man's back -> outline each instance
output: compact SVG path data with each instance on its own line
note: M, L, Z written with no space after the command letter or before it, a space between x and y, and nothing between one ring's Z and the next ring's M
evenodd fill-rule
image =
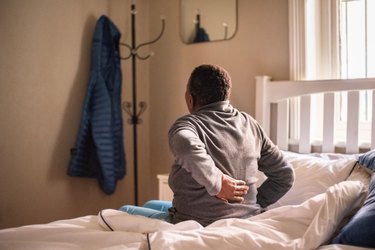
M174 193L173 204L176 212L174 216L176 221L191 219L195 219L203 225L207 225L218 219L237 217L238 218L246 218L259 213L261 208L259 204L266 203L257 201L257 190L256 186L258 165L258 161L262 155L267 155L267 162L272 162L272 170L288 175L288 171L278 171L288 165L283 161L281 154L269 139L264 135L263 131L252 117L233 108L227 100L206 105L195 112L178 119L169 131L170 147L176 158L169 177L169 184ZM214 196L220 191L222 173L237 179L244 180L249 187L248 193L244 197L244 201L240 203L228 203ZM279 198L289 189L286 184L284 189L279 189L275 195ZM267 167L260 170L270 171ZM290 182L290 178L285 178L286 182Z

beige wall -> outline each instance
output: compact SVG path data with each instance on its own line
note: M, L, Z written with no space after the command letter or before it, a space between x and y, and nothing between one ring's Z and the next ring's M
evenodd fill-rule
M97 18L103 14L108 14L123 34L122 42L130 42L129 24L129 0L0 0L0 36L2 40L0 48L0 228L38 223L96 213L102 208L117 208L123 204L133 203L132 138L132 128L127 122L128 116L124 116L126 153L128 162L128 176L119 182L115 194L108 196L103 193L94 179L67 177L66 172L69 161L69 150L74 144L89 76L91 37ZM186 113L183 97L187 77L194 66L201 63L217 63L225 67L231 73L234 84L232 103L249 113L254 114L254 76L258 74L269 74L278 79L286 79L288 74L288 45L287 0L239 0L239 11L238 30L235 38L229 41L203 44L186 45L180 41L178 27L179 23L178 0L137 0L137 42L143 42L157 35L160 29L159 15L167 16L167 28L161 40L153 46L141 50L142 55L152 50L156 54L149 61L137 61L138 100L148 102L149 109L142 116L143 123L139 126L139 148L140 202L157 197L156 174L168 171L172 161L166 137L169 126L177 117ZM131 86L130 61L124 61L122 65L123 73L123 100L131 101Z
M0 36L2 40L0 48L0 228L35 223L41 223L53 220L74 217L87 214L96 214L102 208L117 208L123 204L133 202L133 184L131 168L126 178L118 183L118 187L114 195L108 196L101 191L95 179L68 177L66 172L70 157L70 148L74 145L89 77L91 41L96 21L102 14L110 15L122 32L129 24L129 5L130 1L116 0L107 1L101 0L0 0ZM128 98L129 78L128 68L129 62L124 63L124 99ZM126 140L127 155L131 155L131 139ZM126 124L126 138L132 137L129 128ZM143 20L147 20L148 12L139 14ZM123 33L123 41L129 41L129 34ZM139 70L146 78L148 68ZM147 123L143 128L142 134L147 134ZM143 1L139 1L140 6L144 5ZM133 159L128 159L130 165Z
M159 24L155 21L162 12L167 16L167 30L161 41L153 46L156 56L151 60L150 71L150 88L151 92L150 101L151 122L150 131L152 174L167 173L173 160L168 148L167 135L169 127L177 117L187 113L183 96L187 80L192 69L199 64L206 63L213 63L221 65L226 68L232 77L233 89L231 97L232 103L240 109L255 114L255 75L268 74L279 80L288 78L289 67L288 46L288 0L239 0L238 12L238 29L234 39L227 41L186 45L180 41L178 27L179 23L178 0L158 0L151 3L152 12L150 18L152 32L157 30Z

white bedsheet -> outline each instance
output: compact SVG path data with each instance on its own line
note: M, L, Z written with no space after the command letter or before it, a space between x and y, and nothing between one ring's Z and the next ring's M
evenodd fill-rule
M266 250L283 249L315 249L327 241L334 232L337 225L346 214L355 207L359 205L359 201L358 197L364 198L365 191L361 182L343 182L329 188L326 193L314 197L300 205L294 206L285 206L271 210L247 220L233 219L217 221L209 226L200 230L182 231L167 230L155 233L151 237L152 246L156 249L177 249L181 250L204 249L224 249L223 246L227 249L262 249Z
M43 250L76 249L147 249L146 244L146 236L140 233L122 232L110 232L105 230L98 222L98 216L91 215L68 220L63 220L45 224L27 226L0 230L0 249L20 249L24 250L33 249Z
M359 206L365 197L366 191L363 184L357 181L345 181L330 187L327 192L314 197L300 205L286 206L273 209L247 220L235 219L220 220L204 228L194 221L187 221L174 225L161 221L127 214L123 212L109 209L101 211L98 216L89 216L68 220L64 220L42 225L36 225L0 230L0 249L148 249L148 236L151 249L176 249L180 250L215 249L315 249L326 242L334 232L337 225L346 214L354 208ZM356 249L348 246L332 245L319 248L323 250Z

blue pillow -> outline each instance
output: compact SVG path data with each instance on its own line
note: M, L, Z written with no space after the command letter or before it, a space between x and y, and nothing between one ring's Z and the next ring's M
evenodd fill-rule
M370 169L375 172L375 149L370 151L369 151L364 154L363 153L360 157L359 155L358 161L360 164Z
M373 174L371 180L369 188L369 193L367 198L364 204L348 223L332 241L333 244L341 244L357 246L371 248L375 248L375 174Z

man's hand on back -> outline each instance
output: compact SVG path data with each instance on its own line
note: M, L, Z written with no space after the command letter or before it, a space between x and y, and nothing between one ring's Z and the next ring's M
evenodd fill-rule
M227 175L223 174L222 177L222 186L220 192L215 196L218 198L227 202L241 202L244 200L244 196L246 195L249 188L244 181L235 179Z

